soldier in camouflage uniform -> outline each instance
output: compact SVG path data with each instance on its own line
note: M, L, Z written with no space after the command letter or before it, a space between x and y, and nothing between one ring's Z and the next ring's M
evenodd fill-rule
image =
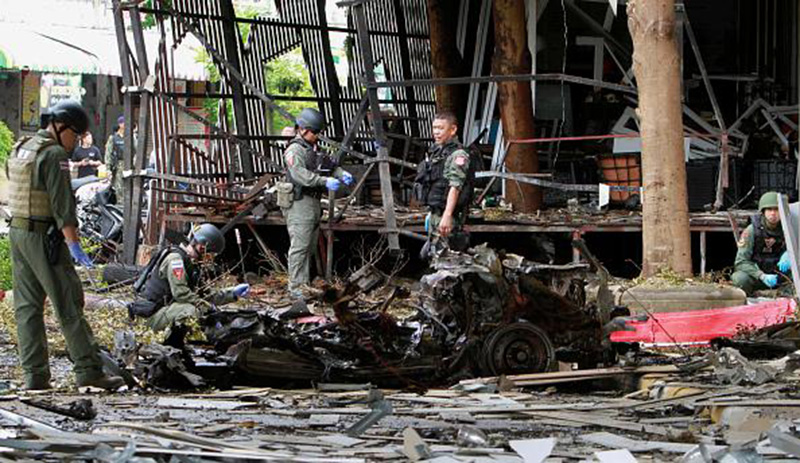
M473 195L476 160L470 159L470 154L459 141L457 136L458 126L457 118L451 112L441 112L434 117L433 126L434 145L430 148L425 160L419 164L416 180L417 197L431 210L426 224L429 234L448 240L449 246L457 251L468 248L469 238L463 228L469 213L469 206Z
M340 181L349 186L353 183L353 176L341 168L326 162L326 157L317 150L318 135L324 127L324 120L322 115L314 109L305 108L296 119L295 137L283 153L287 168L287 183L283 195L286 199L279 199L286 222L290 240L290 247L288 255L289 285L290 294L294 297L301 297L300 287L310 282L310 261L317 239L321 212L320 199L325 192L339 190Z
M61 101L42 115L42 128L33 137L23 137L15 146L6 165L6 172L10 181L9 202L12 217L9 232L13 273L14 305L18 336L18 348L26 389L50 389L50 374L44 318L45 297L49 299L58 318L74 368L77 385L92 386L113 390L125 384L120 377L104 375L93 334L84 317L84 297L80 279L73 265L73 259L89 268L93 265L81 248L77 231L76 202L70 184L69 155L88 126L88 117L82 107L75 101Z
M755 291L778 287L781 279L778 272L786 273L790 272L791 266L781 225L776 192L767 192L760 198L759 205L760 213L753 216L751 223L743 232L738 243L738 250L735 261L735 270L731 277L732 284L742 289L750 296Z
M123 176L124 138L125 122L124 116L119 116L117 123L117 129L109 137L105 146L105 163L109 170L111 177L111 184L116 196L116 204L122 206L124 197L123 182L122 184Z
M197 293L200 286L200 277L195 262L201 260L207 253L218 254L224 250L225 242L223 235L217 227L211 224L202 224L191 231L188 244L161 249L153 258L135 284L138 298L128 306L130 316L148 318L148 323L151 329L157 332L184 325L189 319L196 319L216 306L233 302L249 293L250 286L246 283L215 293L207 301Z

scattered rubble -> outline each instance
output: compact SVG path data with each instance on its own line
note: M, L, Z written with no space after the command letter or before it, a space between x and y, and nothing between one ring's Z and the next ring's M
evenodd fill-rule
M253 288L257 298L235 308L211 312L197 324L203 338L177 336L182 342L161 345L131 329L115 331L112 350L104 354L111 366L129 375L128 390L111 395L82 395L61 391L33 394L11 388L0 391L0 458L5 460L186 461L225 460L323 462L402 461L439 462L652 461L711 462L792 461L800 451L800 403L797 386L800 355L797 322L787 320L794 303L772 303L778 325L731 329L728 337L708 338L705 348L686 349L679 340L671 350L644 350L614 337L641 331L640 322L672 331L675 314L659 314L634 322L624 309L614 307L600 263L560 265L541 264L479 245L466 254L446 253L434 261L432 271L418 282L394 279L368 264L343 283L310 289L306 303L294 307L260 287ZM738 319L721 309L718 324Z

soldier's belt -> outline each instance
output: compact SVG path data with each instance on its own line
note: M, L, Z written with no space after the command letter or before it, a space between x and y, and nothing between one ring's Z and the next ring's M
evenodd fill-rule
M9 224L10 228L20 229L40 233L47 233L51 226L55 225L54 221L39 220L23 218L12 218Z

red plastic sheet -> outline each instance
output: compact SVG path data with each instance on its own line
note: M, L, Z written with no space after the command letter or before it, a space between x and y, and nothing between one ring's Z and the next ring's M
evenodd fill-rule
M618 331L611 334L611 342L639 342L651 345L695 344L708 344L711 339L718 337L733 337L739 330L758 328L785 322L795 318L796 302L792 299L780 299L752 305L682 312L672 312L656 313L645 321L629 321L625 325L635 331Z

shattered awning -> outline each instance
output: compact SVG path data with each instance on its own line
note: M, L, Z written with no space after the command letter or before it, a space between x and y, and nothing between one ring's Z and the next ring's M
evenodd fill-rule
M28 69L33 71L46 72L121 76L120 62L116 35L112 29L102 29L53 26L40 30L26 24L3 23L0 29L0 69ZM207 74L202 64L195 62L196 53L191 43L184 43L172 53L172 61L173 73L177 78L200 81L207 79ZM150 57L157 57L158 35L145 32L145 39Z

